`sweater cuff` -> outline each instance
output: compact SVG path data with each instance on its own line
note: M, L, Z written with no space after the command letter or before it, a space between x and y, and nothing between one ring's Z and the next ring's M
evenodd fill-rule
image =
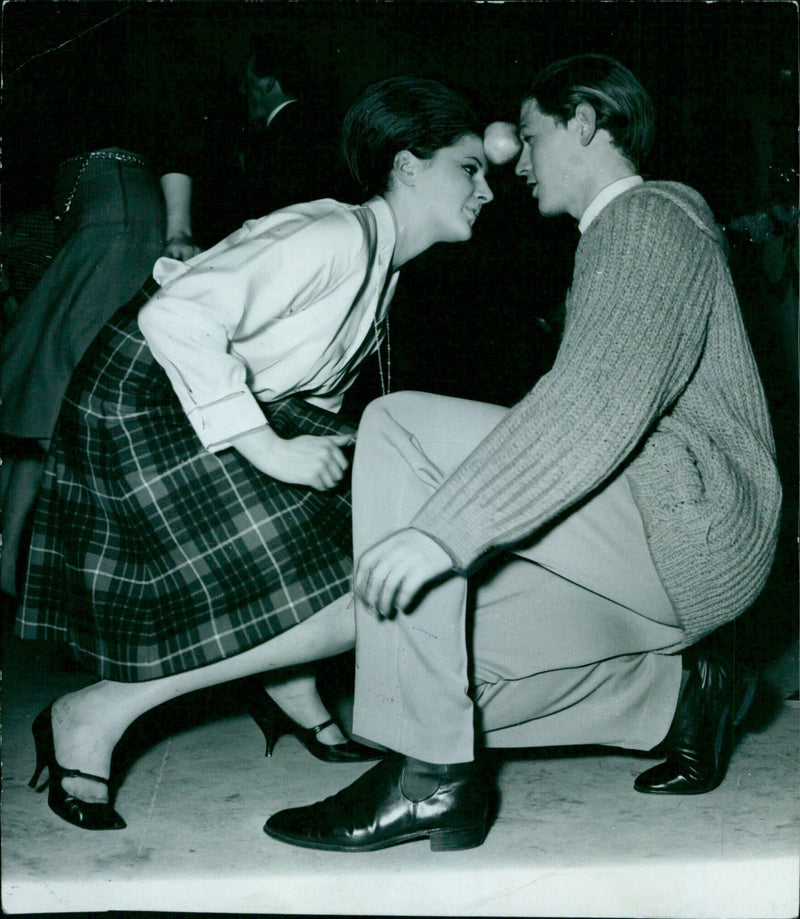
M409 526L424 533L439 544L453 559L455 572L466 575L473 566L491 547L486 538L487 527L476 508L467 506L460 509L455 519L446 519L439 513L431 512L426 505L411 522Z
M448 546L444 544L441 540L431 533L424 531L418 527L409 527L427 537L437 544L444 552L450 556L452 565L452 571L457 574L464 574L464 571L460 569L457 562Z
M234 440L257 429L265 427L267 423L263 412L251 392L247 390L229 395L206 405L194 407L187 413L189 419L204 447L211 452L217 452L230 447Z

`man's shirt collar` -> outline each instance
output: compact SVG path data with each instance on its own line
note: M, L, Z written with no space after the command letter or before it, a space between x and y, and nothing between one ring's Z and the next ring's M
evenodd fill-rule
M633 175L615 181L604 187L595 197L586 209L581 218L578 225L579 231L583 234L590 224L609 203L624 192L644 182L643 178L639 175Z

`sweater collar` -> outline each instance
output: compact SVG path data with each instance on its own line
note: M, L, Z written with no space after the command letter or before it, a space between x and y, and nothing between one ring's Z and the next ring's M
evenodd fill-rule
M584 212L579 222L578 227L583 234L590 224L609 203L624 192L644 182L643 178L639 175L633 175L616 180L603 188L594 198Z

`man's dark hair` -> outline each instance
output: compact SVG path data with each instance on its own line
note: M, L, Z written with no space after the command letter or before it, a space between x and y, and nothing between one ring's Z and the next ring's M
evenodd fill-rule
M268 37L258 36L251 40L249 61L252 72L257 78L272 77L277 79L286 94L295 94L302 98L313 88L315 83L309 58L304 48L297 43L281 36Z
M655 130L654 106L649 95L633 73L612 57L598 54L585 54L557 61L544 68L534 79L524 101L534 100L541 111L565 125L573 116L579 103L589 103L596 113L596 126L608 131L616 148L638 170L652 148Z

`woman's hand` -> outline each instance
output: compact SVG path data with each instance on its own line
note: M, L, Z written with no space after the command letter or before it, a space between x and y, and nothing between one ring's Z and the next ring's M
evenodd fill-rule
M364 552L358 561L355 579L355 589L358 596L381 617L388 617L394 612L404 612L421 589L426 585L445 576L453 571L453 562L448 554L438 543L422 532L412 529L404 529L387 537Z
M270 427L266 426L234 440L233 446L250 462L261 471L280 481L290 484L308 486L321 491L335 487L341 480L349 464L342 448L355 443L355 434L326 435L322 436L304 435L289 439L280 438Z
M288 484L303 485L322 491L330 489L338 485L348 467L349 463L341 449L353 443L354 436L345 434L325 436L303 435L290 439L278 441L270 452L263 470L275 478Z

